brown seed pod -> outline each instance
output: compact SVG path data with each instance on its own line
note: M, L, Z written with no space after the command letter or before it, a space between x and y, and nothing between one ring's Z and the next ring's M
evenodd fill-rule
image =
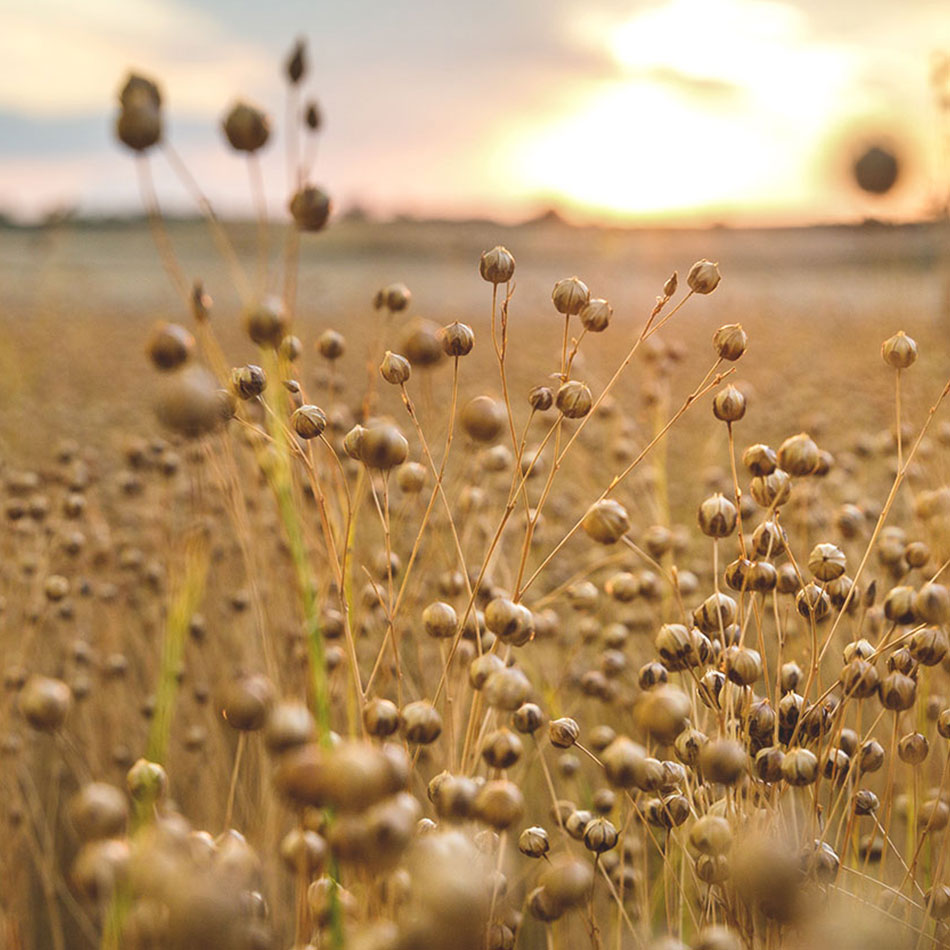
M460 420L463 430L474 440L480 442L490 442L495 440L500 434L506 424L506 413L503 405L485 395L475 397L464 406L460 415Z
M119 95L120 111L116 124L117 138L128 147L136 151L144 151L158 143L162 135L161 104L161 95L156 83L142 76L134 73L129 75Z
M858 754L857 763L860 771L867 773L872 773L880 770L883 765L885 758L885 753L883 748L877 741L872 739L864 742L859 749Z
M332 329L328 329L321 334L317 341L317 349L322 357L332 362L337 360L342 357L345 351L345 339L342 334Z
M877 811L880 803L877 795L872 791L868 789L860 789L854 794L853 805L855 815L862 816L870 815Z
M879 688L880 699L883 706L888 709L900 712L911 708L915 702L917 685L914 679L899 672L892 672L881 681Z
M473 349L475 340L474 333L471 328L466 324L457 321L443 327L440 332L440 336L442 347L446 355L452 357L460 357L468 355Z
M815 583L809 583L796 594L796 608L799 614L807 619L812 618L816 623L827 617L831 609L830 597L824 589Z
M704 259L693 264L687 275L687 284L692 292L705 295L714 291L722 279L717 264Z
M733 740L717 739L705 744L700 753L699 763L705 778L710 781L725 785L735 785L747 770L747 755L742 746Z
M580 730L577 722L573 719L567 717L550 721L549 726L549 740L554 747L564 749L569 748L574 745L578 738Z
M319 232L327 225L332 209L332 202L327 193L318 187L307 185L295 192L289 203L289 210L299 230L306 232Z
M404 706L400 713L401 727L407 741L415 744L426 745L435 741L442 732L442 719L439 713L429 702L420 700Z
M735 423L744 417L746 410L746 399L742 392L730 384L715 394L712 403L713 414L718 420L730 423Z
M274 687L268 678L259 674L245 676L232 682L228 688L222 711L225 719L233 728L243 731L254 731L262 728L274 699Z
M247 334L253 342L262 347L277 348L288 332L289 318L283 300L275 295L269 295L253 305L245 312L244 323Z
M564 856L560 856L552 861L551 865L540 878L540 884L558 908L567 909L581 905L586 901L593 883L593 873L589 863Z
M409 379L411 375L411 364L405 357L387 350L379 367L380 374L386 382L396 386L404 385Z
M517 646L521 646L530 641L535 633L534 619L530 610L522 604L516 604L506 598L495 598L486 606L484 617L486 627L504 642Z
M674 750L677 757L683 764L692 767L698 763L701 750L708 740L705 734L695 729L684 729L676 738L674 742Z
M586 284L575 276L560 280L556 283L552 292L552 300L557 311L567 316L578 315L590 300L590 293Z
M569 380L560 386L555 397L555 404L557 408L566 418L577 419L586 416L591 410L593 402L591 393L586 384L576 380Z
M844 574L846 567L846 559L844 553L836 545L829 543L819 543L812 550L809 556L808 567L817 580L825 582L833 581Z
M68 685L60 680L34 674L29 677L23 685L17 698L19 709L30 726L39 731L54 732L62 726L72 705L72 693Z
M581 324L588 332L597 333L603 332L608 328L613 312L611 305L605 300L601 298L591 298L579 312Z
M528 696L531 688L530 683L524 673L515 667L506 667L490 674L484 685L484 693L487 704L492 707L513 711L517 709L524 703Z
M759 443L750 446L745 449L742 456L742 461L751 475L755 477L764 477L772 474L777 466L777 456L774 450L767 445Z
M389 700L382 698L375 698L367 701L362 714L365 727L368 734L377 738L384 738L393 734L398 730L400 721L398 707Z
M189 438L199 437L213 431L222 425L231 415L227 394L222 395L214 376L199 364L190 364L168 374L162 383L155 409L159 421L170 430Z
M712 814L708 814L699 818L690 829L688 836L688 842L693 851L703 855L718 856L725 854L730 848L732 841L732 831L728 821L724 818Z
M887 364L898 370L907 369L917 360L918 350L916 342L902 331L898 331L898 333L884 341L882 345L882 357Z
M644 766L647 756L644 748L627 737L618 735L603 751L602 759L606 776L611 783L620 788L629 789L637 786L637 780L642 777Z
M856 658L845 665L840 674L839 679L845 691L845 696L859 699L867 699L876 692L880 679L876 667L870 662Z
M267 386L267 378L263 369L255 364L248 364L241 367L232 369L230 379L231 387L237 396L245 401L259 396Z
M782 762L782 776L788 784L797 787L811 784L817 780L819 770L817 758L814 753L804 748L799 747L788 750Z
M914 608L916 597L916 593L912 587L904 585L893 587L886 595L883 606L885 618L897 624L911 624L916 622L917 618Z
M430 321L416 319L408 325L401 337L399 343L400 350L415 368L424 369L433 367L440 363L445 356L440 339L438 326Z
M475 814L482 822L499 831L509 828L520 820L524 811L524 799L518 786L506 780L488 781L477 794L474 805Z
M714 348L720 358L729 361L736 361L744 354L747 344L747 335L740 324L730 324L719 327L713 335Z
M268 118L262 111L244 102L238 102L232 107L223 120L223 131L231 147L237 151L253 153L265 145L270 135L270 127Z
M509 250L502 246L497 246L481 254L479 264L479 273L484 280L493 284L507 283L512 279L515 269L515 259Z
M946 632L939 627L926 627L915 632L908 643L909 652L918 663L925 666L934 666L938 664L947 656L950 645Z
M395 425L380 424L365 428L359 441L359 459L369 468L387 471L404 463L408 455L408 442Z
M725 650L724 659L724 669L729 680L739 686L750 686L758 680L762 674L762 661L758 652L749 648L730 646Z
M449 603L438 601L427 606L423 612L422 618L424 627L428 635L435 638L444 639L454 636L458 626L458 618L455 610Z
M598 854L602 854L616 847L619 836L614 824L604 817L597 817L591 819L585 826L583 834L583 842L588 851Z
M534 411L541 412L548 411L554 403L554 395L552 391L549 387L542 385L537 385L530 390L528 398L530 406Z
M170 371L187 362L194 352L195 344L194 337L181 325L162 321L155 325L150 335L146 349L150 360L156 368L162 371Z
M737 525L738 515L735 505L719 492L703 501L698 510L698 522L701 530L709 537L718 538L726 537L732 534Z
M756 754L753 765L754 774L762 781L772 785L782 779L782 766L785 755L781 749L773 746L760 749Z
M917 731L901 737L898 744L898 755L903 762L916 766L925 761L929 752L929 744L925 736Z
M547 831L542 826L532 826L522 831L519 837L518 844L519 851L526 856L533 858L542 858L550 849L550 843Z
M512 724L517 731L523 734L533 734L544 724L544 716L540 707L533 703L523 703L514 712L512 719Z
M126 796L121 790L110 784L99 782L94 782L83 786L70 802L69 809L70 820L80 840L85 841L106 838L121 837L125 831L129 810Z
M780 469L795 477L803 477L814 473L820 463L820 452L817 445L805 432L787 438L780 446L777 453L778 464Z
M630 518L626 510L620 503L613 499L603 499L590 506L582 520L582 526L586 534L599 544L609 545L618 542L631 528Z
M298 828L294 828L286 834L280 843L279 853L287 869L299 876L309 878L321 872L326 864L329 849L324 838L315 831Z
M482 757L489 766L496 769L507 769L519 761L523 752L523 744L516 734L505 727L491 732L486 738L482 747Z
M291 422L295 432L299 437L305 440L315 439L322 435L327 426L327 417L322 409L314 405L302 405L294 411L291 417Z
M757 504L764 508L776 508L786 503L791 495L791 480L788 473L777 467L772 473L766 476L755 476L750 483L750 491Z
M141 758L132 765L127 774L126 779L127 787L131 796L135 801L148 804L152 804L163 798L167 789L168 778L164 768L160 764Z
M671 685L663 685L644 694L635 711L636 718L641 725L655 740L665 743L672 743L679 734L686 728L691 709L691 705L688 696L681 690Z

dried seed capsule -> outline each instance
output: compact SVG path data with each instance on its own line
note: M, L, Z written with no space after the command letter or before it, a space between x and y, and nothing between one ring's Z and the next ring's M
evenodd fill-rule
M782 777L782 766L785 756L784 752L779 747L765 747L757 753L754 761L753 770L758 778L762 781L771 784L778 782Z
M474 812L480 820L499 831L506 829L520 820L524 811L524 799L518 786L506 780L488 781L477 794L474 804Z
M705 599L698 609L694 613L694 619L701 632L712 635L719 635L737 621L737 605L735 600L727 594L721 593L714 593ZM710 657L701 655L700 659L705 662Z
M408 454L408 442L395 426L383 424L365 428L359 443L359 459L370 469L389 470L398 466L405 462Z
M859 768L862 772L871 773L880 770L884 762L885 754L883 747L877 741L872 739L865 742L861 745L858 755L857 763Z
M127 787L132 798L136 801L146 803L155 803L163 797L167 788L167 775L164 768L160 764L140 758L132 765L127 774L126 779Z
M770 592L776 588L778 580L778 573L774 565L767 561L754 561L751 566L748 573L747 590L765 593Z
M388 700L381 698L375 698L368 701L363 710L363 721L368 734L377 738L384 738L393 734L398 730L400 722L399 711L395 704Z
M569 380L559 387L555 399L556 408L568 419L577 419L586 416L591 410L593 402L590 390L584 383L576 380Z
M898 333L884 341L882 345L882 357L887 364L896 369L900 370L909 368L917 360L918 350L916 342L902 331L898 331Z
M579 314L588 303L590 299L590 293L586 284L576 277L571 277L560 280L556 283L552 292L552 300L557 311L562 314L569 316Z
M941 711L937 718L937 729L940 736L946 739L950 739L950 707Z
M551 849L547 831L542 826L532 826L523 830L519 837L518 844L519 850L526 856L534 858L541 858Z
M556 906L565 909L582 905L589 895L593 882L593 873L589 863L570 858L564 857L553 861L551 867L540 877L540 883Z
M34 674L30 676L22 687L17 698L19 709L31 727L40 731L53 732L59 729L64 722L72 704L72 693L68 685L60 680Z
M601 298L592 298L581 310L579 314L582 325L588 332L597 333L605 331L608 327L614 310L607 301Z
M427 606L422 615L423 623L427 634L432 637L442 639L453 637L458 627L458 618L455 610L449 603L438 601Z
M327 418L323 410L314 405L303 405L294 411L291 417L291 422L296 433L301 438L307 440L318 438L325 431L327 424Z
M345 339L342 334L332 329L328 329L321 334L317 341L317 348L321 356L332 362L342 357L345 351Z
M257 674L242 677L230 684L222 709L224 717L233 728L243 731L255 731L263 726L274 699L274 687L268 678L262 675Z
M670 743L686 728L691 706L688 696L679 689L670 685L664 685L645 693L636 709L637 719L650 735L659 742Z
M274 755L314 740L316 734L316 723L312 713L302 702L281 702L272 708L267 718L264 728L264 741L269 752Z
M687 284L692 292L705 295L714 291L720 282L721 276L717 264L704 259L693 264L687 275Z
M405 357L387 350L379 367L380 374L385 381L393 385L402 385L409 381L411 374L411 365Z
M113 785L100 782L93 782L82 787L69 804L69 815L73 826L80 840L85 841L123 836L128 818L128 804L125 794Z
M487 396L482 395L474 398L467 403L460 414L460 421L463 429L474 441L485 442L490 442L497 438L506 424L506 415L504 406Z
M795 477L803 477L814 473L820 463L820 450L814 441L805 433L800 433L786 439L780 446L777 453L778 465L782 470Z
M617 845L619 838L618 832L612 822L603 817L597 817L588 822L584 829L583 840L585 847L590 851L597 854L602 854L612 849Z
M604 499L593 504L587 511L582 521L582 526L585 532L596 542L607 545L616 543L630 530L631 524L629 516L625 508L618 502L612 499Z
M319 232L327 225L332 209L332 203L328 194L319 187L308 185L299 189L292 197L289 204L289 210L299 230L312 233Z
M872 663L856 658L847 663L842 670L839 678L845 691L846 696L858 699L867 699L876 692L880 679L877 670Z
M880 699L883 706L888 709L895 711L902 711L912 708L916 698L916 682L910 677L898 672L892 672L881 681L879 688Z
M443 350L448 357L460 357L468 355L473 349L475 339L473 331L468 325L457 321L442 328L440 332L440 338Z
M746 410L746 398L735 386L730 384L715 394L713 399L712 406L714 416L719 420L729 423L733 423L742 419Z
M429 702L420 700L404 706L400 713L400 724L407 741L415 744L426 745L435 741L442 732L442 718L436 709Z
M886 596L883 604L885 617L892 622L899 624L911 624L917 621L914 606L916 598L914 588L902 585L891 589Z
M947 633L939 627L927 627L915 632L908 643L908 649L915 660L925 666L935 666L942 661L950 649Z
M726 674L730 681L740 686L750 686L759 679L762 674L762 662L759 653L752 649L735 646L731 646L726 649L724 657L724 665Z
M263 368L253 364L248 364L232 370L230 379L232 388L237 396L244 400L248 400L259 396L267 386L267 378Z
M876 794L872 791L868 789L860 789L854 794L853 806L855 814L859 816L864 816L873 814L879 807L879 800Z
M777 466L777 456L774 450L765 444L755 444L746 448L743 453L742 460L751 475L755 477L764 477L773 473Z
M506 728L501 728L489 734L486 738L482 747L482 756L484 760L490 767L498 769L507 769L519 761L523 751L523 745L517 735Z
M698 522L703 533L710 537L717 538L727 537L732 534L737 525L738 515L735 505L721 494L717 493L703 501L698 510Z
M579 736L579 725L574 719L568 718L563 718L552 720L549 725L549 739L552 745L558 748L568 748L574 745Z
M485 682L484 690L486 703L491 707L513 711L523 704L530 692L530 683L524 673L515 667L507 667L491 674Z
M710 814L698 818L689 831L688 840L692 849L700 854L711 856L723 855L729 848L732 842L732 831L728 821L724 818Z
M554 395L550 387L539 385L534 387L530 390L528 399L531 407L534 411L544 412L550 409L554 403Z
M708 742L704 745L700 753L699 763L705 778L710 781L725 785L734 785L746 771L747 765L747 754L740 744L732 740L719 739Z
M925 761L929 752L929 744L925 736L918 732L914 732L903 736L898 742L898 755L903 762L916 766Z
M796 786L803 786L814 783L818 776L818 759L810 750L798 747L791 749L786 753L782 763L782 776L789 785Z
M512 279L515 269L515 260L511 252L502 246L497 246L492 249L482 253L479 264L479 271L482 278L486 281L494 284L507 283Z
M714 333L713 340L714 346L719 357L729 361L736 361L744 354L747 343L747 335L740 324L730 324L722 326Z
M494 673L505 668L504 661L495 653L486 653L473 659L469 667L469 681L473 689L478 690L483 689L489 677Z
M808 565L809 569L818 580L826 582L835 580L844 574L846 567L846 559L844 554L836 545L829 543L820 543L813 548L809 556Z
M161 108L161 96L157 85L152 81L140 75L130 74L119 95L120 111L116 124L116 133L119 140L134 151L144 151L153 146L161 139L162 131Z
M184 364L192 356L195 346L194 336L180 325L161 321L152 329L147 346L147 353L155 368L164 371L170 371Z
M255 152L267 143L270 133L269 119L262 111L244 102L238 102L230 109L223 122L223 130L231 147L238 151Z
M815 583L810 583L799 591L796 597L796 608L801 616L808 618L812 618L815 622L819 622L827 616L831 608L830 598L826 591Z

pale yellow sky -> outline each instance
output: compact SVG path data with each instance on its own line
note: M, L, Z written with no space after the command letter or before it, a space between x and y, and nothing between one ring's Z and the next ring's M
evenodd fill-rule
M343 205L356 201L379 213L491 215L514 220L553 204L576 218L633 221L793 223L923 215L946 183L928 78L933 53L950 49L950 13L945 2L724 0L529 0L472 4L429 0L358 0L318 14L303 0L268 5L208 0L6 0L0 17L0 206L28 216L62 204L89 211L138 207L132 164L109 139L116 91L130 67L156 77L165 92L168 135L225 213L249 208L244 165L226 150L217 126L222 112L237 95L249 97L272 112L278 130L285 117L279 63L296 35L310 38L313 90L328 118L315 175ZM903 171L892 194L875 200L849 184L848 169L861 148L879 141L896 149ZM270 203L280 208L286 196L285 157L279 132L264 156ZM155 164L160 191L172 207L185 209L187 201L158 157Z

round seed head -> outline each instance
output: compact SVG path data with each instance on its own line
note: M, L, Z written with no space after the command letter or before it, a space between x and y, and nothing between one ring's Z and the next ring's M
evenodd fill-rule
M260 346L277 348L288 331L289 319L283 300L275 295L269 295L248 309L244 318L246 331L253 342Z
M724 661L726 675L730 681L740 686L750 686L759 679L762 674L762 664L760 655L757 651L747 648L735 646L730 646L725 651Z
M766 445L760 443L749 446L745 449L741 459L751 475L761 477L767 476L774 472L777 466L777 455L773 449Z
M779 447L777 455L779 467L790 475L797 477L803 477L814 473L819 466L821 460L820 451L816 443L805 433L800 433L786 439Z
M714 347L719 357L728 361L736 361L744 354L747 343L747 335L740 324L730 324L719 327L714 334L713 339Z
M289 210L299 230L306 232L319 232L327 225L332 209L332 203L328 193L317 187L310 185L301 188L293 194L289 204Z
M514 711L525 702L530 691L530 683L524 673L515 667L506 667L491 674L485 682L484 691L486 702L490 707Z
M506 423L506 413L503 405L497 402L488 396L482 395L472 399L464 406L460 415L460 420L463 430L474 440L480 442L492 442L500 435Z
M157 85L145 77L131 73L119 94L120 110L116 123L116 135L121 142L135 151L144 151L158 143L162 137L161 96Z
M446 355L452 357L460 357L468 355L473 349L475 339L473 330L466 324L457 321L443 327L440 332L440 336L442 347Z
M609 303L601 298L592 298L581 310L579 314L582 325L588 332L597 333L605 331L609 325L613 310Z
M34 674L29 677L23 685L17 698L19 709L30 726L39 731L54 732L62 726L72 705L72 693L68 685L60 680Z
M255 731L263 726L274 699L274 688L269 679L262 675L256 674L243 677L230 684L223 706L223 716L233 728L243 731Z
M885 753L883 748L880 743L872 739L863 743L859 749L857 763L860 771L867 773L872 773L880 770L883 765L885 758Z
M597 854L602 854L616 847L619 837L617 830L611 821L604 817L597 817L590 820L584 828L583 841L587 850Z
M549 737L551 744L557 748L565 749L573 746L579 736L579 724L573 719L565 717L551 721L549 725Z
M646 731L657 741L664 743L672 743L679 734L686 728L691 710L691 705L688 697L683 691L672 685L661 685L643 695L642 699L636 709L637 720Z
M121 790L110 784L99 782L94 782L83 786L70 802L69 815L79 840L86 841L105 838L121 837L125 830L128 817L128 804L126 796Z
M291 420L294 430L299 437L305 440L309 440L320 437L327 427L327 418L323 410L314 405L304 405L296 409L292 415Z
M896 369L900 370L909 368L917 360L918 350L916 342L902 331L898 331L898 333L884 341L882 345L882 357L887 364Z
M236 395L243 400L248 400L259 396L267 386L267 378L263 368L254 364L248 364L232 370L230 379L231 387Z
M831 602L828 593L820 586L812 582L807 585L796 594L796 608L801 616L814 619L817 623L827 617L831 609Z
M554 403L554 395L550 387L539 385L534 387L530 390L528 400L532 409L539 412L544 412L550 409Z
M687 275L687 284L691 291L700 294L709 294L715 290L721 279L718 264L703 259L693 264Z
M556 283L552 292L552 300L557 311L567 316L578 315L590 300L590 293L586 284L575 276L560 280Z
M342 334L332 329L328 329L321 334L317 341L317 347L321 356L332 362L342 357L345 351L345 339Z
M386 424L372 426L364 430L359 441L359 459L370 469L389 470L398 466L406 461L408 454L408 442L396 426Z
M477 794L474 805L475 814L482 822L499 831L509 828L520 820L524 811L524 798L518 786L506 780L494 780L486 783Z
M836 545L829 543L820 543L813 548L809 556L808 567L817 580L826 582L835 580L845 574L846 560L844 553Z
M533 858L541 858L551 849L547 831L542 826L532 826L523 830L519 837L518 846L523 855Z
M485 252L480 256L479 271L481 276L485 281L495 284L506 283L512 279L515 269L515 259L509 250L502 246L497 246Z
M427 478L427 470L421 463L409 461L399 466L396 471L396 481L399 489L408 494L418 494L425 485Z
M140 758L132 765L127 774L126 779L127 787L132 798L136 801L144 803L155 803L163 797L167 788L167 775L164 768L159 764L148 760L144 758Z
M786 753L782 763L782 776L788 784L797 787L812 784L818 778L818 760L814 753L807 749L799 747L791 749Z
M409 379L411 375L411 364L405 357L387 350L379 367L380 374L385 381L393 385L404 385Z
M268 118L262 111L244 102L238 102L230 109L223 122L223 130L231 147L237 151L253 153L265 145L270 135L270 127Z
M925 736L917 731L901 737L898 744L898 755L902 761L914 766L919 765L925 761L929 752L929 744Z
M923 666L934 666L938 664L947 656L950 645L946 632L941 627L926 627L915 632L908 643L908 649L915 660Z
M625 508L618 502L612 499L604 499L593 504L586 513L582 521L582 526L585 532L597 543L608 545L616 543L630 530L631 524L629 516Z
M568 419L577 419L586 416L591 410L593 402L591 393L586 384L576 380L569 380L560 386L555 397L556 408Z
M201 436L215 430L229 417L230 409L227 394L223 395L214 376L199 364L187 364L178 370L168 374L162 383L155 409L159 421L170 430L189 438Z
M712 814L708 814L699 818L690 829L688 837L689 844L695 852L703 855L714 856L723 855L729 848L732 842L732 831L728 821L724 818Z
M363 721L368 734L377 738L385 738L395 733L399 727L399 711L395 704L383 698L375 698L368 701L363 710Z
M746 403L745 396L734 386L730 384L718 392L713 399L712 407L714 416L721 421L733 423L742 419L746 410Z
M747 754L740 744L732 740L718 739L706 743L701 750L699 762L704 775L708 780L725 785L732 785L739 781L747 767Z
M269 753L278 754L313 740L316 735L316 723L312 714L305 704L298 702L281 702L271 708L264 726L264 741Z
M512 724L517 731L523 734L533 734L543 725L544 715L540 707L533 703L524 703L515 710L512 719ZM950 716L948 716L948 725L950 725Z
M523 750L522 742L514 732L506 728L501 728L489 734L486 738L482 747L482 758L491 768L500 769L505 769L509 768L520 760Z
M193 354L195 346L195 339L182 325L160 321L152 330L147 346L147 353L154 366L161 371L170 371L184 364Z
M455 610L449 603L438 601L427 606L423 612L422 618L425 629L428 635L435 638L444 639L454 636L458 625L458 618Z
M540 878L540 883L556 906L567 909L581 905L588 897L593 881L593 874L590 864L568 857L559 857Z
M400 714L402 731L408 742L420 745L430 744L438 738L442 731L442 720L440 714L429 702L420 700L404 706Z
M698 515L698 522L703 533L710 537L717 538L727 537L732 534L737 525L738 515L735 505L721 494L717 493L703 501L699 508Z

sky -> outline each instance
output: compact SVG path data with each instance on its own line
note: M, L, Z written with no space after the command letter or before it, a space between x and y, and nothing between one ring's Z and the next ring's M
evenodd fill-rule
M313 162L306 177L331 193L337 212L358 206L377 216L492 217L515 222L555 207L571 220L644 224L788 224L925 217L950 185L946 150L930 78L937 55L950 54L950 8L945 0L409 0L254 0L1 0L0 22L0 211L32 219L60 209L109 214L140 210L139 180L132 155L113 140L118 91L130 69L155 79L162 89L165 135L221 214L247 214L252 207L248 162L228 149L219 125L231 103L242 98L269 112L275 132L260 156L271 214L283 212L290 186L287 90L281 65L296 37L307 40L310 67L301 94L318 102L325 121L318 138L302 149ZM897 185L884 197L863 193L852 182L854 160L872 144L892 150L900 161ZM162 206L178 213L191 210L190 198L160 149L148 156Z

